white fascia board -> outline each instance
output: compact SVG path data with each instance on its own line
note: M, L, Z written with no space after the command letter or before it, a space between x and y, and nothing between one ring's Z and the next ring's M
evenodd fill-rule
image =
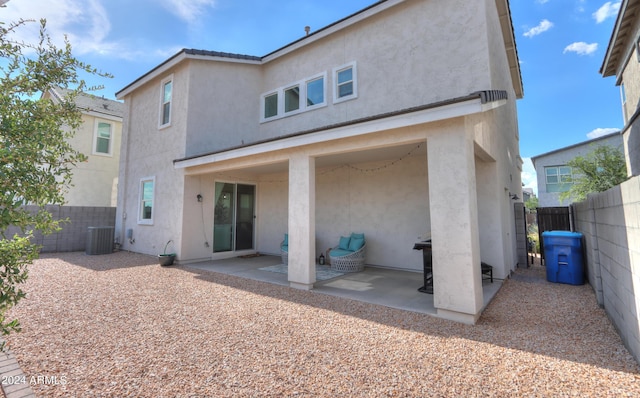
M482 104L479 98L438 107L355 124L302 135L289 137L208 155L177 161L173 164L175 169L183 169L256 155L286 149L364 135L382 131L401 128L465 116L483 112L505 104L506 100L496 101L492 103Z
M301 48L309 45L316 41L320 40L335 33L361 21L369 18L379 13L406 1L407 0L390 0L351 17L329 26L311 34L309 37L305 37L301 40L285 47L275 51L262 58L262 62L265 64L289 53L296 51Z
M186 58L191 59L197 60L212 61L220 62L239 63L259 65L263 62L256 60L239 58L219 56L211 56L199 54L186 54Z

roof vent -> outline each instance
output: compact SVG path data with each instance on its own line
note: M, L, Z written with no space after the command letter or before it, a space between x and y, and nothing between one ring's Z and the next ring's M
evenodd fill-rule
M308 36L311 28L309 27L311 26L305 26L304 30L305 30L307 36Z

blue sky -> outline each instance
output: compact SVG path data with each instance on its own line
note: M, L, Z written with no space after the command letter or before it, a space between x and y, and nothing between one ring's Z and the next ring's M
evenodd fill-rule
M90 83L105 85L105 89L96 94L115 99L115 93L183 48L193 48L262 56L303 36L306 24L314 31L372 4L375 0L61 0L11 0L0 11L0 20L5 22L20 19L47 19L49 32L56 43L61 43L64 33L68 37L78 58L99 69L114 74L114 79L94 80ZM599 72L621 1L585 0L510 0L513 22L524 85L524 99L518 101L518 112L521 155L525 161L523 180L526 186L537 188L530 157L590 139L623 127L619 90L612 78L603 79ZM33 25L19 32L22 39L31 40L35 37L37 25Z

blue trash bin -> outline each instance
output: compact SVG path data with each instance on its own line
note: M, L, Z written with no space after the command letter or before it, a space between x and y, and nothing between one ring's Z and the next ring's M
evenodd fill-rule
M583 234L578 232L560 231L544 231L542 235L544 247L547 280L551 282L578 285L584 284L584 268L583 261L582 240Z

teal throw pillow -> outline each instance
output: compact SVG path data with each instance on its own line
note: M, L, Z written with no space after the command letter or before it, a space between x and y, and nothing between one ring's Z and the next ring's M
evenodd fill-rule
M284 236L284 240L283 245L286 245L284 246L288 245L288 234L285 234Z
M350 240L349 246L349 250L354 251L356 251L360 249L364 246L364 239L352 237Z
M351 238L365 239L364 233L352 233L351 236Z
M350 237L345 237L341 236L339 243L339 248L343 250L349 250Z

